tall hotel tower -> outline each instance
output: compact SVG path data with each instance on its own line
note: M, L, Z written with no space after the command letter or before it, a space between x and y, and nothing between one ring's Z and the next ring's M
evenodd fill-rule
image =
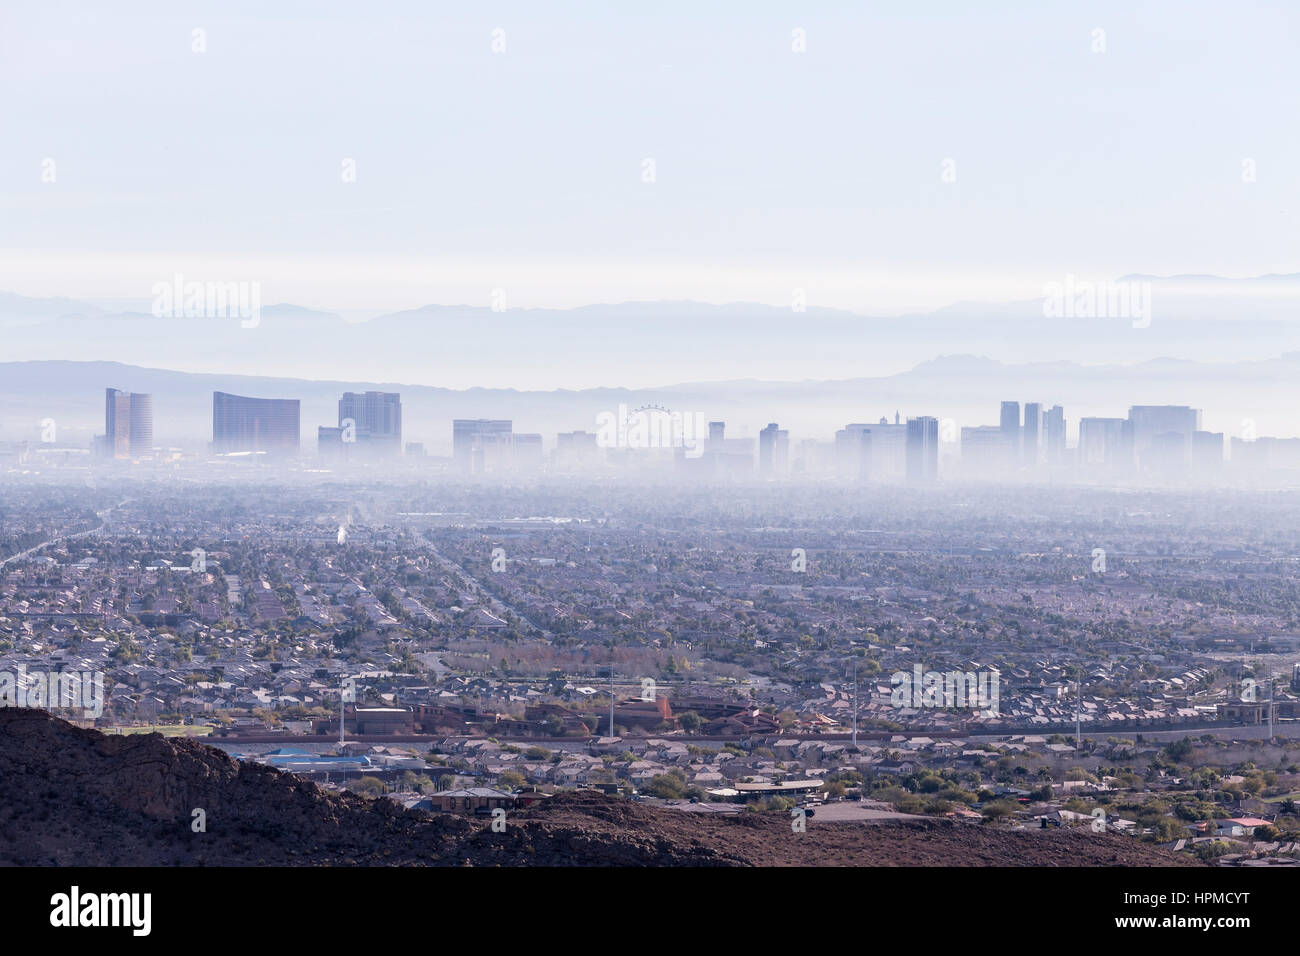
M296 399L271 399L240 396L221 392L213 392L213 452L217 454L259 452L294 455L299 453L300 433L300 402Z
M126 459L135 459L149 457L153 454L153 415L152 398L150 394L130 393L114 388L106 388L106 399L104 452L107 457Z

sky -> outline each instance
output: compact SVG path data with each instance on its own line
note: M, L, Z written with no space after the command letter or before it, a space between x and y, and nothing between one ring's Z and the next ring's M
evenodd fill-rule
M138 2L118 9L58 1L0 7L0 289L27 295L147 299L152 283L179 274L205 281L261 281L263 299L366 315L430 303L487 305L499 289L511 307L559 307L632 300L789 303L798 288L810 304L880 315L972 301L1030 298L1063 276L1199 273L1239 276L1296 271L1294 223L1300 210L1300 61L1294 56L1297 4L1073 3L545 3Z

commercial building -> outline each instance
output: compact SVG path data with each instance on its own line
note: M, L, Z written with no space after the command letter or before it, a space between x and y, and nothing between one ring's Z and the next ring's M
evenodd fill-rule
M1004 446L1008 464L1014 466L1020 463L1021 443L1020 408L1018 401L1002 401L1000 409L1000 428L1004 436Z
M759 471L765 475L785 475L789 470L789 430L780 429L777 423L770 423L759 432Z
M1124 418L1083 417L1079 422L1078 463L1081 467L1121 470L1132 464L1130 426Z
M936 479L938 470L938 419L928 416L907 419L906 460L906 474L909 482L928 482Z
M103 452L106 456L121 459L150 457L153 453L153 413L152 398L150 394L130 393L114 388L106 388L105 432Z
M836 470L842 476L866 480L870 476L872 468L872 426L864 423L852 423L834 433Z
M971 474L982 475L995 474L1004 470L1008 461L1008 437L1000 426L979 426L977 427L962 427L960 433L961 446L960 451L963 470Z
M247 453L263 453L277 455L297 455L300 447L300 402L296 399L276 399L249 397L220 392L213 392L213 453L218 454Z
M1054 405L1045 415L1045 459L1048 464L1054 466L1060 465L1065 461L1066 449L1066 422L1064 416L1064 408L1060 405Z
M500 470L510 465L513 432L512 420L499 420L477 419L473 420L455 419L453 423L453 462L464 473L480 473Z
M355 444L358 451L376 455L400 455L402 447L402 407L399 393L367 391L363 393L345 392L338 403L338 424L346 444Z
M1138 468L1145 470L1191 465L1192 434L1201 429L1201 411L1187 406L1132 406L1128 416Z
M1024 404L1024 416L1021 436L1023 464L1029 468L1035 468L1045 460L1045 417L1040 403L1029 402Z

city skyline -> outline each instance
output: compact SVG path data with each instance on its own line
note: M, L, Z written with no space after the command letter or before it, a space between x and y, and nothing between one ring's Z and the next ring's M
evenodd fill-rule
M665 407L652 405L597 415L593 433L582 429L544 434L516 431L511 419L453 419L449 456L430 455L423 442L403 444L401 393L345 391L338 400L338 426L316 425L317 443L305 455L341 465L403 456L448 462L461 476L582 467L589 469L659 459L668 451L680 473L696 477L786 478L799 475L831 474L860 481L904 479L913 484L945 480L1023 479L1049 475L1111 478L1158 477L1185 483L1189 476L1218 479L1228 464L1240 476L1243 468L1292 470L1300 484L1300 440L1264 435L1230 436L1202 428L1203 410L1183 405L1131 405L1125 417L1080 417L1071 444L1069 422L1063 405L1002 400L994 424L966 426L930 415L882 416L877 423L851 423L836 431L831 442L795 434L771 421L754 436L727 437L725 420L693 425ZM211 456L274 454L298 457L302 452L302 416L300 399L241 396L213 390ZM157 457L175 462L195 455L153 445L153 397L106 388L105 435L96 435L88 448L93 456L144 461ZM0 436L0 450L22 462L34 445ZM76 448L44 437L35 448L47 451ZM616 432L607 428L607 419L619 421Z

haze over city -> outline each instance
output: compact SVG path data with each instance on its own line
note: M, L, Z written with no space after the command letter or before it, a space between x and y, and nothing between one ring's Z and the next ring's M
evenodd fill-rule
M1246 929L1282 918L1285 871L1300 872L1300 296L1297 9L1268 3L808 5L708 3L631 6L143 0L122 11L71 0L0 10L0 495L0 866L32 868L0 898L0 915L19 923L189 941L213 901L241 904L236 937L388 945L421 931L428 907L454 898L448 929L550 926L561 899L587 934L630 902L702 903L743 934L703 948L746 946L756 899L835 905L838 890L797 867L872 867L898 922L1059 938L1063 918L1091 945L1102 928ZM697 870L767 868L756 888ZM635 872L673 867L673 896ZM560 870L619 868L608 887ZM520 892L501 869L547 870ZM1124 866L1122 881L1083 871Z

